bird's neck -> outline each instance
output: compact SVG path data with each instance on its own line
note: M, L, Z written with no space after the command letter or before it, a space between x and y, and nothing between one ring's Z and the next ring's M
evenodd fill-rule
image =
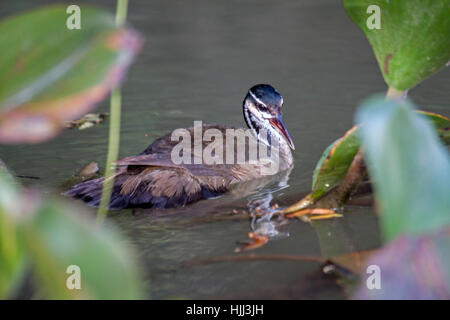
M268 121L262 120L258 118L250 112L250 111L245 104L243 110L244 114L244 118L247 125L257 139L259 141L265 144L270 147L274 147L291 152L289 146L283 137L270 125Z

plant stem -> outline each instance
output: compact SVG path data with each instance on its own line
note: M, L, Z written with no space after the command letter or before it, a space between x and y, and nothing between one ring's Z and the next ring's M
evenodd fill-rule
M121 93L120 88L117 88L112 91L110 101L110 117L109 138L107 159L106 163L105 176L100 203L97 215L97 222L102 223L107 216L112 190L114 183L114 176L115 170L114 165L118 158L120 141L120 129L121 107ZM116 25L119 27L125 24L128 5L128 0L118 0L116 11Z
M124 25L126 21L127 12L128 6L128 0L118 0L117 4L116 13L116 19L115 21L117 26L119 27Z
M401 91L391 87L389 87L386 94L386 99L394 99L392 98L406 99L408 91L408 90Z
M110 114L111 114L110 118L109 139L107 159L106 163L105 176L101 198L97 216L97 221L102 222L107 214L114 182L114 175L115 171L114 164L118 158L120 139L120 128L121 106L121 94L120 89L113 90L111 95Z

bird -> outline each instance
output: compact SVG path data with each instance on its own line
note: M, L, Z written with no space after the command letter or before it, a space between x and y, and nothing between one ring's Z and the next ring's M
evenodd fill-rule
M274 175L292 167L293 163L292 151L295 147L282 118L283 97L269 84L258 84L248 89L242 104L244 119L248 129L212 124L202 124L188 128L177 129L157 139L138 155L129 156L116 161L113 185L109 209L138 208L158 208L163 209L184 206L200 200L216 197L228 192L233 185L270 175ZM77 184L62 194L82 200L91 206L99 207L104 181L111 178L100 177ZM260 151L270 150L267 155Z

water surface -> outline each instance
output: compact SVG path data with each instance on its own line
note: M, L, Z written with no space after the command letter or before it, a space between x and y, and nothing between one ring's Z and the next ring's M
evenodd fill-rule
M242 1L152 1L130 0L129 22L145 36L146 43L123 85L123 108L120 155L124 156L139 153L156 138L175 128L192 126L194 120L244 127L241 104L247 90L256 83L271 83L284 97L284 118L295 145L295 163L287 187L274 193L274 202L288 203L310 191L313 169L323 150L353 125L353 116L358 103L369 95L386 89L372 52L362 33L348 18L340 2L331 0L277 1L262 0ZM115 212L110 219L135 243L144 267L147 292L151 298L345 298L344 292L336 283L334 278L322 275L318 264L284 261L227 262L188 267L181 265L184 261L232 255L238 240L245 240L251 221L243 215L233 216L233 210L244 211L248 200L226 196L217 199L200 202L188 207L165 211L143 210ZM43 144L31 146L0 146L0 157L16 174L39 177L39 180L22 180L24 184L37 186L51 192L89 161L96 161L103 166L107 149L108 123L84 131L66 130L58 138ZM380 245L377 218L370 207L348 206L342 219L319 222L328 232L328 244L336 243L336 248L324 248L315 227L299 221L293 221L283 230L290 236L279 237L253 252L260 254L320 255L331 250L335 252L369 249ZM411 96L423 109L448 115L449 85L448 71L442 71L410 92ZM51 1L1 1L0 17ZM88 1L102 5L114 11L114 1ZM108 100L99 105L98 112L108 112Z

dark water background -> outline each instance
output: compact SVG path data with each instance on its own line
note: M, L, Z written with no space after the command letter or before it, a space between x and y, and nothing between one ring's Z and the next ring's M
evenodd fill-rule
M372 52L362 33L348 18L340 1L327 0L177 1L155 1L131 0L127 21L144 35L147 43L131 68L123 88L123 107L120 157L138 153L156 138L175 128L192 126L194 119L244 127L241 104L248 88L257 83L271 83L284 97L284 118L295 145L295 166L290 176L289 187L275 193L274 198L284 204L297 199L310 190L312 172L323 150L353 125L353 116L359 102L371 94L387 90ZM186 261L233 254L237 241L245 239L250 227L249 219L239 216L231 219L233 209L244 210L248 200L227 196L167 212L143 210L115 212L110 219L135 243L145 270L145 284L151 298L345 298L345 294L332 277L322 275L318 264L283 261L230 262L188 267L179 264ZM41 177L39 180L22 180L24 184L37 186L51 192L89 161L96 161L104 167L107 145L108 123L82 131L66 130L57 138L44 144L29 146L0 146L0 157L16 174ZM287 226L289 236L273 240L254 253L261 254L317 255L373 248L379 245L378 221L370 207L348 206L343 219L317 223L315 227L296 220ZM422 109L449 115L448 109L450 78L446 69L411 91L410 96ZM0 2L0 19L9 14L54 1L21 1ZM106 7L115 11L115 1L89 1ZM96 111L108 112L109 102L105 99ZM318 229L324 229L328 238L319 240ZM84 2L65 1L80 4Z

